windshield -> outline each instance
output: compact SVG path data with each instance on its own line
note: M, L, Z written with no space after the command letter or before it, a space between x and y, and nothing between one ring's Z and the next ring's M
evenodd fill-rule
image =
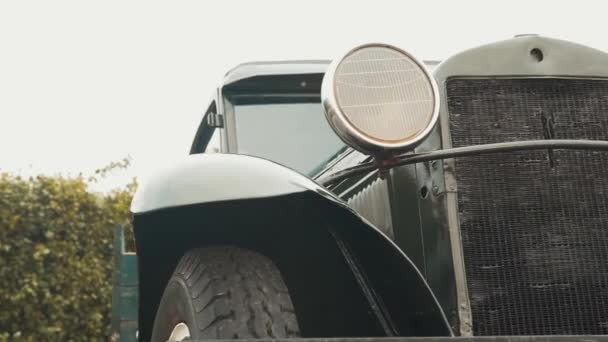
M344 145L329 126L325 118L321 104L317 102L311 103L251 104L234 106L238 153L256 156L271 160L289 167L305 174L310 174L322 163Z

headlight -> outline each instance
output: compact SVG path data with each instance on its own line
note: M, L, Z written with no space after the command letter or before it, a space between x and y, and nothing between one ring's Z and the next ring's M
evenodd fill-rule
M368 44L352 49L340 59L333 62L323 80L322 89L322 98L327 120L339 137L352 147L365 153L374 155L380 158L412 149L430 132L437 120L439 111L439 98L436 84L433 77L420 62L408 53L395 47L383 44Z

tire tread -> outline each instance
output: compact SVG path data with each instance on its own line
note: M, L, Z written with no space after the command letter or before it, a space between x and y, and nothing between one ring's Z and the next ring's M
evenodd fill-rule
M182 257L172 278L180 278L185 286L194 306L196 319L201 337L210 339L277 338L299 337L300 334L294 309L286 286L279 271L271 260L260 254L252 251L234 247L207 247L190 250Z

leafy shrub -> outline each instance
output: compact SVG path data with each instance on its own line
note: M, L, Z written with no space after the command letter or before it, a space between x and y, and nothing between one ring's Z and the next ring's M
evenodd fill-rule
M41 176L27 179L4 173L0 175L0 340L55 341L107 340L110 329L110 319L112 279L112 228L118 224L129 225L129 206L135 187L135 182L126 188L99 195L88 190L88 184L97 178L72 177L74 178ZM102 176L108 169L100 169L97 176Z

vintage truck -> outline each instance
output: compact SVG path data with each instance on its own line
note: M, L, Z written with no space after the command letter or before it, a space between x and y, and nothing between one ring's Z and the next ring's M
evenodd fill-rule
M231 70L217 88L197 130L189 156L158 171L138 188L132 206L136 254L123 253L121 229L116 230L116 265L113 319L113 340L170 341L209 339L381 338L405 340L596 340L608 333L608 54L574 43L532 35L525 35L458 53L437 65L421 62L407 52L384 43L359 46L334 61L303 61L246 63Z

